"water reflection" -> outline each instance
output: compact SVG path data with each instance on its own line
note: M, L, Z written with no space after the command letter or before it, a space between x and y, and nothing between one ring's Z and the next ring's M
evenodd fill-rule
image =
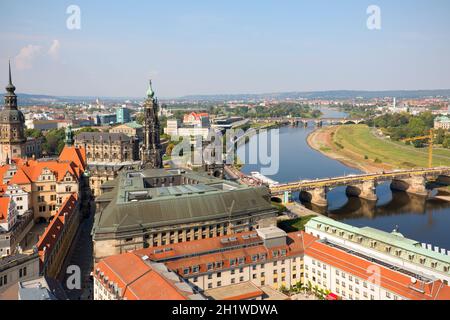
M379 199L376 203L367 201L357 198L347 198L344 187L335 188L327 194L329 206L325 209L319 208L306 203L305 205L314 211L327 215L337 220L359 227L368 226L390 232L398 225L401 231L406 237L450 249L450 238L448 228L450 224L450 203L439 200L430 200L403 192L391 191L388 183L377 185L377 195ZM285 127L280 129L280 171L271 178L280 182L287 182L302 179L311 179L338 176L353 173L358 173L358 171L347 167L336 161L326 157L321 153L311 149L306 142L306 138L313 129L312 125L307 128L300 128ZM259 171L261 164L244 165L243 172ZM330 117L342 116L340 114L333 114L332 110L328 110L325 116ZM298 194L293 194L294 199L298 201Z

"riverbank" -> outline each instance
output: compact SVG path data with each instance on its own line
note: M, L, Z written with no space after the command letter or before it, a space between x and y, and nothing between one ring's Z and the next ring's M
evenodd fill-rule
M404 169L422 167L428 167L428 150L425 148L416 148L378 136L368 127L364 125L351 125L347 126L337 126L325 127L317 130L310 134L307 139L308 145L315 150L350 167L369 173L397 169ZM450 150L440 150L434 150L433 166L450 166Z
M380 171L392 169L392 167L387 164L372 163L356 152L352 152L349 150L345 150L334 142L334 137L339 127L337 126L330 126L317 129L310 134L307 138L307 143L309 147L321 153L331 159L338 161L344 165L363 172L368 173L380 172Z

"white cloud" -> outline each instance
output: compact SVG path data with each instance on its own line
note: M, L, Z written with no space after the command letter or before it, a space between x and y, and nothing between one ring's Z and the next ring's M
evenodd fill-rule
M36 45L33 45L29 44L21 49L19 53L15 58L15 63L18 69L23 70L32 68L32 66L33 62L36 57L41 51L41 47Z
M48 53L53 59L57 59L59 58L60 44L59 40L53 40L52 44L49 49L48 52Z

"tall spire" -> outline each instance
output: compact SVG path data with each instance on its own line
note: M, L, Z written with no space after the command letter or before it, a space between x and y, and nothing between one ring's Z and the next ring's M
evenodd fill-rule
M10 59L9 62L9 82L7 86L6 87L6 91L11 94L14 94L15 89L16 89L14 85L12 83L11 68Z
M152 86L152 81L150 78L149 82L149 86L147 92L147 94L146 92L148 98L153 98L154 96L154 92Z

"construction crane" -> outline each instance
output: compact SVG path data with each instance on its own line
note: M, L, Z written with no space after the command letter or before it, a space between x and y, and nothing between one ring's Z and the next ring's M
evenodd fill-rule
M429 133L430 134L426 136L422 136L411 138L409 138L401 140L403 142L409 142L421 140L428 140L428 167L431 168L433 167L432 162L433 164L433 147L434 137L434 133L433 129L430 129Z

